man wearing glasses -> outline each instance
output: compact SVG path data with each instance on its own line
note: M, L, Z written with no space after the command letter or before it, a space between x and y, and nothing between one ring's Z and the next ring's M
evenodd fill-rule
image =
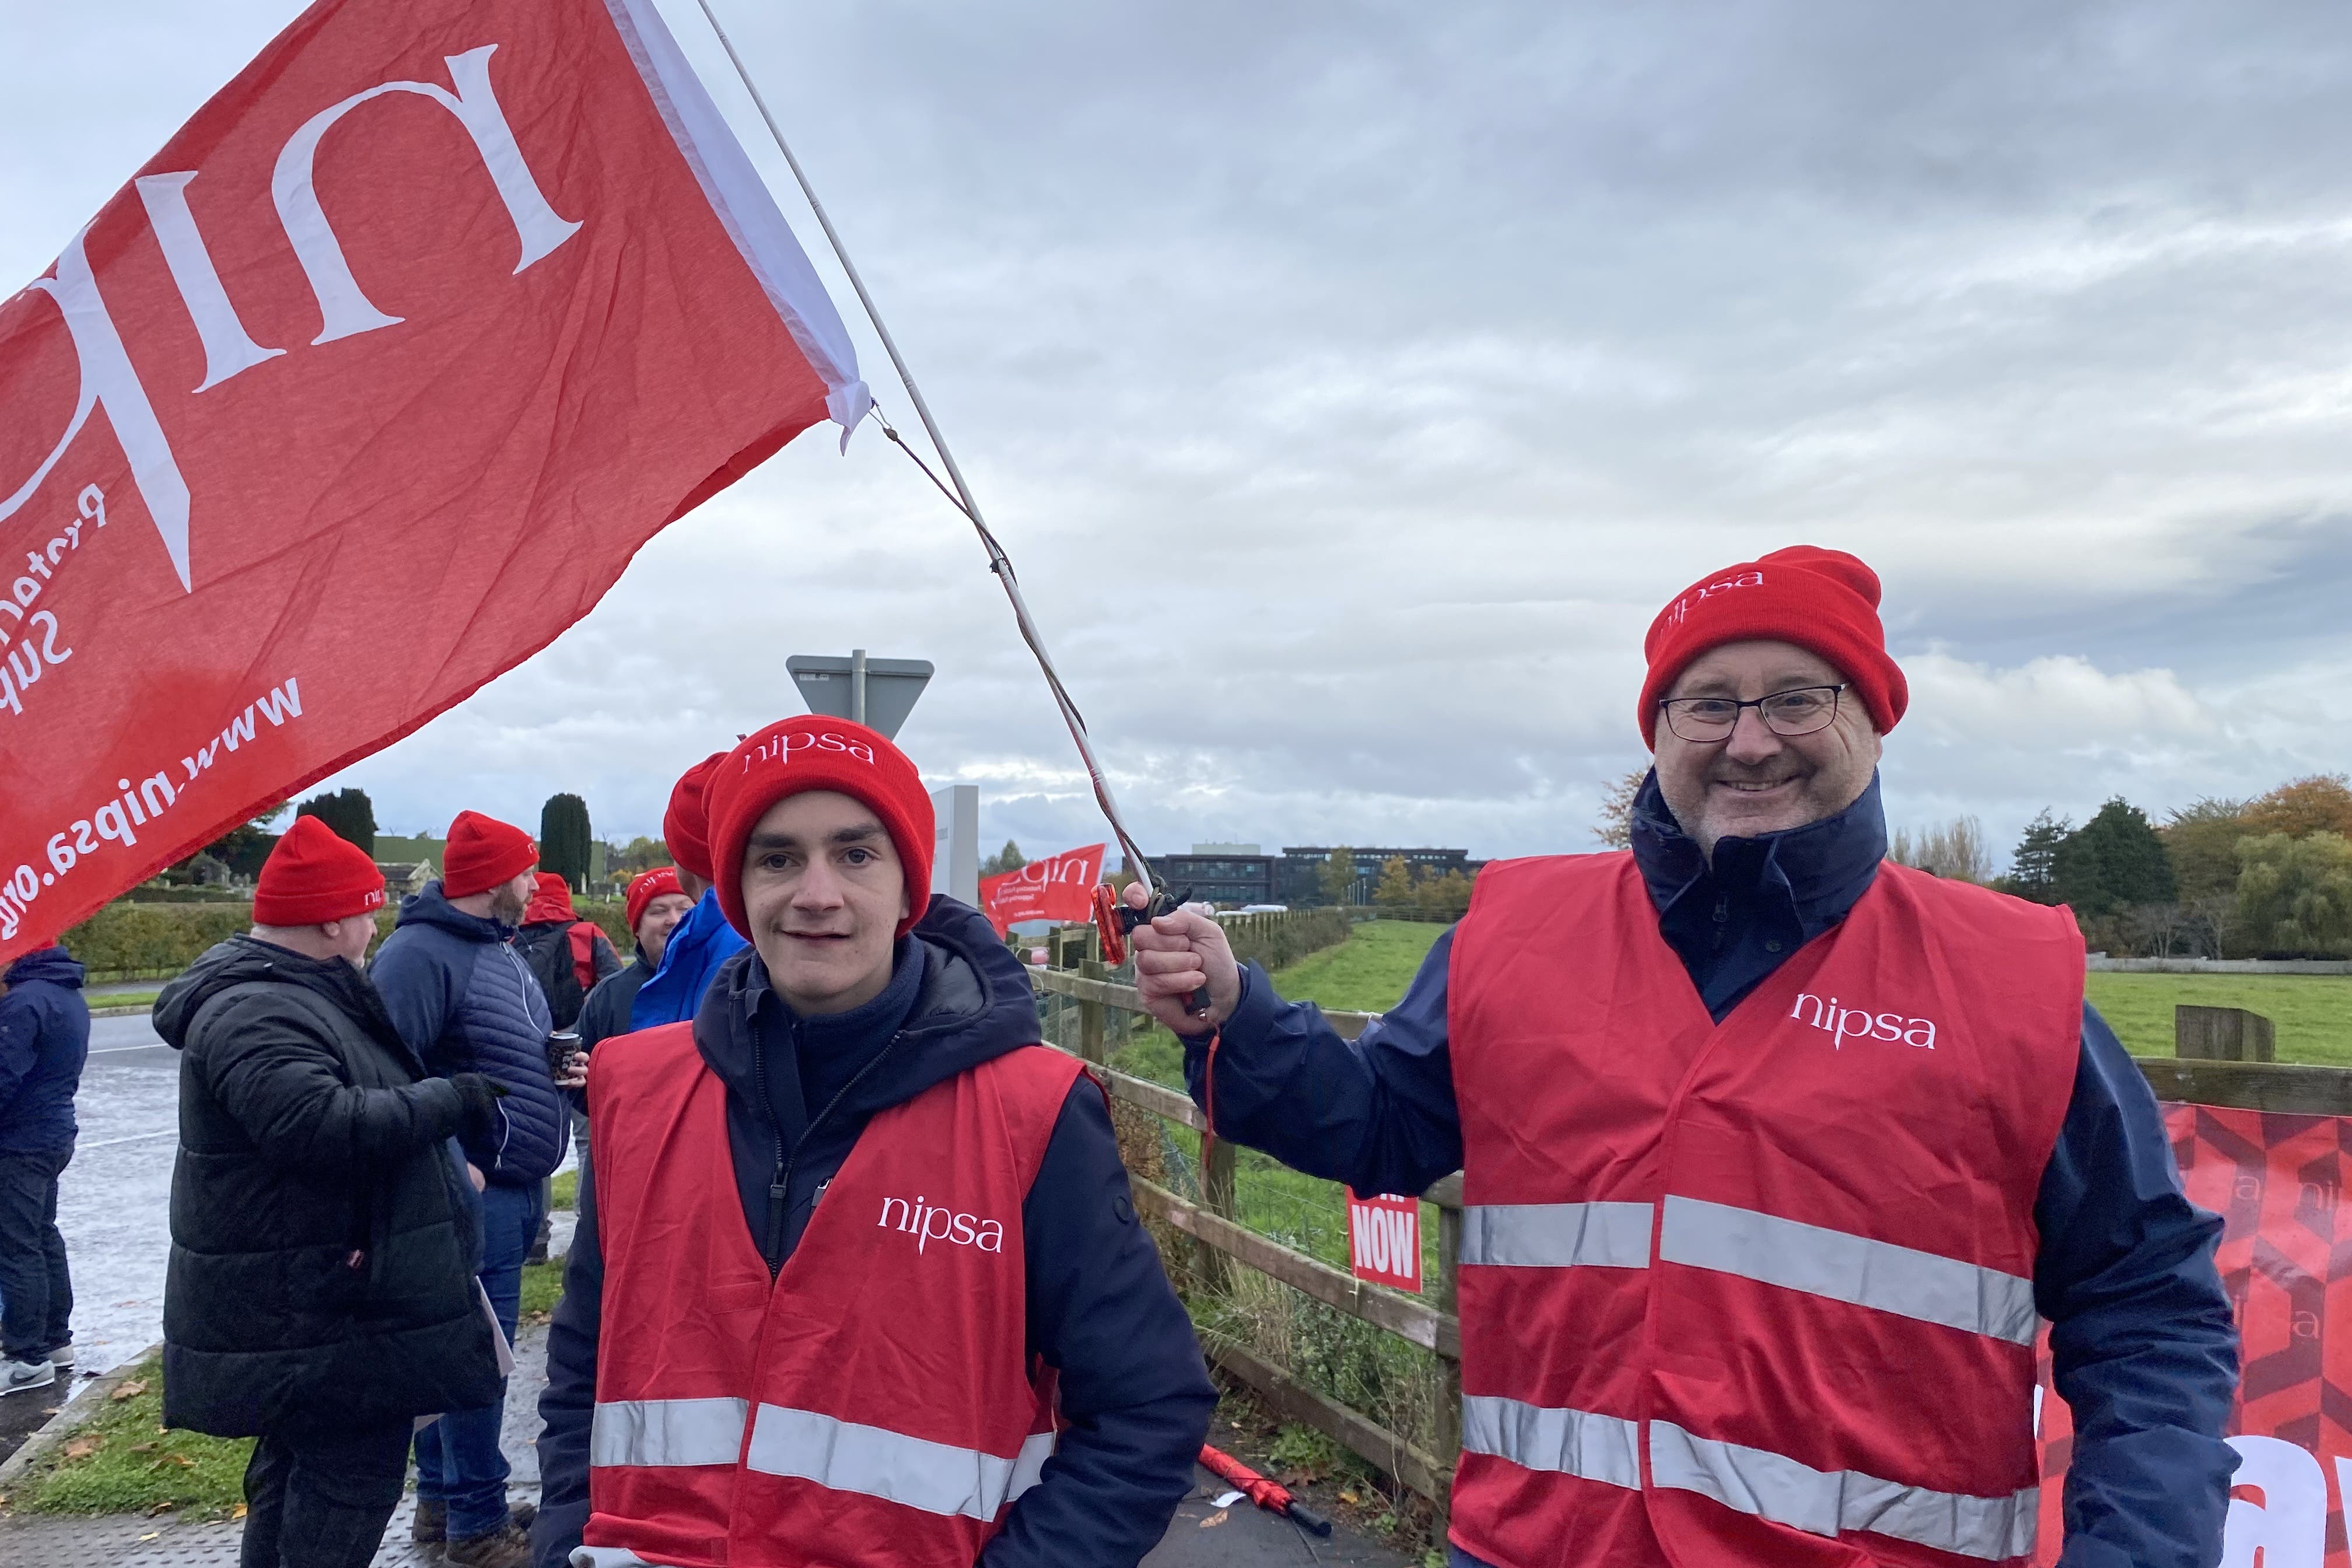
M1235 962L1213 921L1181 911L1136 932L1139 989L1187 1047L1188 1080L1221 1134L1362 1192L1418 1192L1459 1165L1465 1196L1459 1287L1465 1403L1449 1543L1455 1568L1652 1563L1940 1568L2023 1561L2036 1544L2035 1342L2042 1320L2077 1431L2063 1494L2064 1568L2186 1568L2218 1562L2235 1456L2221 1436L2236 1384L2237 1338L2211 1256L2220 1221L2185 1200L2158 1108L2144 1079L2084 997L2083 942L2070 915L1890 864L1875 766L1908 695L1884 643L1876 575L1851 554L1799 546L1709 575L1674 598L1652 623L1638 720L1655 763L1635 805L1632 851L1496 862L1482 874L1465 920L1437 941L1402 1003L1352 1043Z

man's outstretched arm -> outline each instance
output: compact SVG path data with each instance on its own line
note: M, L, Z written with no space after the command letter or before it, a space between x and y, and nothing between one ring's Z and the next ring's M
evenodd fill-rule
M2085 1005L2075 1086L2060 1137L2043 1178L2035 1213L2042 1237L2035 1280L2038 1309L2050 1321L2054 1383L2073 1412L2076 1438L2065 1481L2063 1568L2200 1568L2219 1561L2235 1454L2222 1436L2238 1379L2238 1338L2212 1256L2221 1221L2189 1203L2182 1190L2160 1111L2144 1077L2095 1011Z
M1401 1003L1353 1041L1341 1038L1313 1004L1285 1004L1262 968L1236 966L1221 927L1190 910L1161 918L1133 933L1139 991L1153 1015L1185 1040L1187 1085L1195 1101L1212 1110L1218 1134L1264 1151L1305 1173L1346 1183L1360 1192L1418 1193L1461 1164L1462 1143L1447 1043L1447 979L1453 931L1438 937ZM1189 1011L1191 994L1205 985L1212 1004L1206 1015ZM1210 1042L1216 1038L1213 1084L1209 1080Z

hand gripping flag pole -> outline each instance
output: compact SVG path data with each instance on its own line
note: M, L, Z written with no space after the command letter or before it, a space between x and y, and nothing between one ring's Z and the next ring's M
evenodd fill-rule
M1121 818L1103 768L1094 750L1083 716L1065 688L1023 596L1009 557L983 519L981 510L902 355L840 237L709 0L697 2L773 138L876 331L947 474L944 483L877 409L885 435L914 461L974 528L1013 609L1021 635L1036 659L1088 772L1096 800L1139 878L1156 894L1165 891Z

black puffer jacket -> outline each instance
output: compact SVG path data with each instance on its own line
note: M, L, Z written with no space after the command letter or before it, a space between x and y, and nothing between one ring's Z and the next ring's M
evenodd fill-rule
M477 1407L496 1401L500 1385L494 1331L478 1300L478 1214L452 1141L464 1114L457 1088L423 1074L366 978L342 960L316 960L240 935L215 947L162 993L152 1018L159 1036L181 1051L180 1147L173 1182L165 1311L165 1423L230 1437L320 1422L345 1424Z

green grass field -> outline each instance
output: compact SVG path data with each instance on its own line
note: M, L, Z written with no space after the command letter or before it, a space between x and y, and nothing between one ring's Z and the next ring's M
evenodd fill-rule
M1277 992L1287 1000L1314 1002L1328 1010L1385 1012L1401 999L1430 948L1447 927L1433 922L1383 921L1357 923L1349 941L1310 955L1273 974Z
M2352 976L2194 974L2190 975L2093 973L2086 977L2087 996L2129 1049L2137 1055L2171 1056L2174 1049L2174 1006L2179 1005L2237 1007L2257 1012L2273 1020L2277 1060L2335 1066L2352 1066Z

